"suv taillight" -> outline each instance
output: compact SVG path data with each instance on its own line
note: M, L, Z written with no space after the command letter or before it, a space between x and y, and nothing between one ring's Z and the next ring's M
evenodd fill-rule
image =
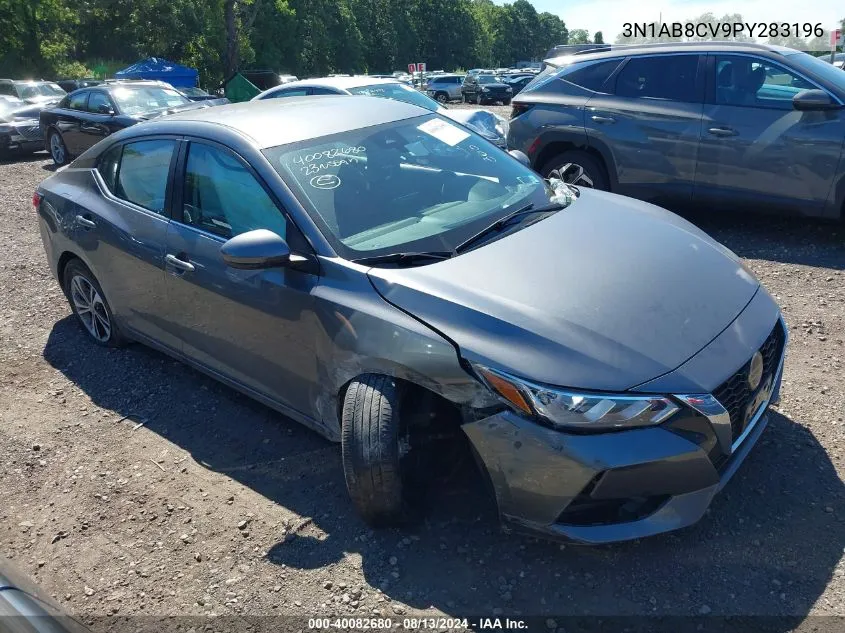
M514 102L512 105L512 109L511 118L515 118L525 113L533 107L533 104L523 103L518 103Z
M32 199L32 203L35 209L37 210L43 197L37 190L33 194Z

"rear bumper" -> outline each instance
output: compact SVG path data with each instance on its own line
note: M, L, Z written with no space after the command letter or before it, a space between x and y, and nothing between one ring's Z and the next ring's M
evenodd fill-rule
M463 427L492 482L501 519L508 528L547 538L593 544L603 544L651 536L692 525L702 517L717 493L730 481L768 425L768 406L778 400L783 363L782 353L771 387L738 437L725 436L725 411L715 417L687 406L662 426L611 433L582 435L559 432L507 410Z

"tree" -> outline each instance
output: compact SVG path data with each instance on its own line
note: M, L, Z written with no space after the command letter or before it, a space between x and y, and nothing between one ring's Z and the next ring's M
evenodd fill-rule
M593 40L595 44L604 44L603 35L602 31L597 31L594 36Z
M588 31L584 29L575 29L569 32L569 44L584 44L591 43L590 40Z

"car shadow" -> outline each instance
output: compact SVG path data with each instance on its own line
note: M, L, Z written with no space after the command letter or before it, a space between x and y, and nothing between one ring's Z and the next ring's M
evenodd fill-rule
M700 210L684 210L682 215L743 258L765 260L841 270L845 269L845 223L830 222L814 218L804 218L751 214L707 213Z
M50 158L49 154L44 150L33 153L13 153L13 154L0 157L0 164L24 163L39 162Z
M435 607L454 616L503 613L523 616L658 615L730 615L805 616L824 592L845 548L845 488L823 447L801 421L773 412L768 430L742 467L699 524L676 533L613 546L591 547L558 544L502 533L482 481L466 461L450 465L429 493L426 519L402 529L370 530L355 513L345 489L339 447L269 409L166 356L137 344L121 350L92 345L70 315L53 325L43 357L101 407L146 423L145 427L188 451L200 465L228 476L272 501L313 522L297 536L281 538L267 551L269 561L295 569L312 569L334 564L350 553L360 554L364 579L389 597L417 608Z

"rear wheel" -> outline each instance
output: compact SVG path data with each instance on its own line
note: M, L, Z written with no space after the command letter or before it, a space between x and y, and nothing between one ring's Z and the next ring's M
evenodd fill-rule
M366 374L351 382L344 397L342 413L342 461L348 491L357 510L368 524L375 526L396 524L409 517L409 505L403 474L402 460L409 449L407 426L400 418L401 390L395 379L385 375Z
M557 177L569 184L603 190L609 190L608 178L603 166L592 156L584 151L572 150L561 153L545 163L540 172L544 178Z
M72 310L86 332L97 344L105 346L116 347L126 343L125 338L118 327L103 291L93 274L80 260L75 259L67 264L63 274L63 286Z
M57 130L51 130L48 139L48 147L51 157L56 165L59 166L66 164L68 161L69 156L65 144L61 135Z
M443 104L447 103L449 101L447 93L443 92L439 92L435 94L435 99L439 102Z

